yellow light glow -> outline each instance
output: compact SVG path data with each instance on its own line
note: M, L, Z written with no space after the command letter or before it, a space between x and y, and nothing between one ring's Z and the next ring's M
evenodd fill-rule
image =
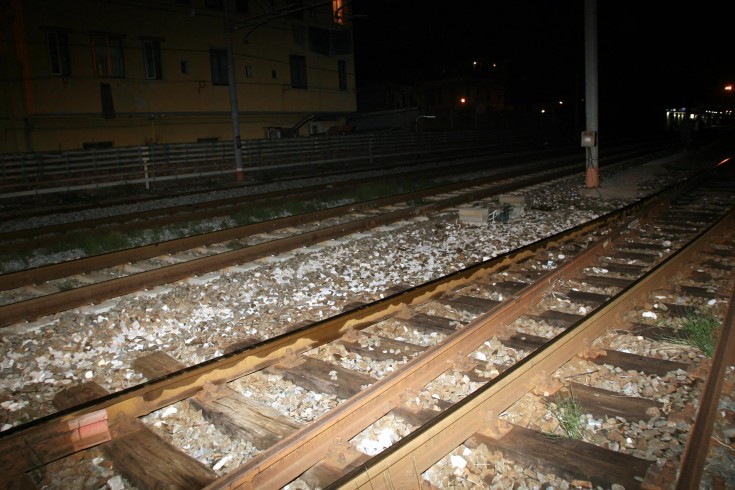
M732 91L733 89L733 85L731 84L729 84L724 87L725 92L726 91Z
M333 18L334 23L340 25L345 25L345 11L344 13L345 4L344 0L332 0L332 4Z
M462 97L460 99L460 103L463 104L467 103L466 102L466 98Z

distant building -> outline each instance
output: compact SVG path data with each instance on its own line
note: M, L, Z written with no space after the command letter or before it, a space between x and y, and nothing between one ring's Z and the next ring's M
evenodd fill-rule
M343 123L342 116L356 110L353 44L352 30L345 11L346 0L262 0L0 0L0 152L6 153L68 149L98 146L131 146L162 143L233 140L224 8L232 31L234 64L242 139L277 137L301 121L309 121L295 132L302 135L326 132L330 127Z
M506 89L505 84L489 78L467 76L455 78L437 80L421 84L421 104L422 112L437 118L426 122L432 126L444 129L497 129L506 125L505 113L508 109L506 102Z
M511 110L506 99L507 86L505 69L493 65L480 68L474 67L455 70L451 73L442 73L429 80L412 84L378 83L365 84L358 87L357 102L359 113L353 116L352 123L359 129L371 125L381 125L385 127L402 127L406 129L443 130L494 129L507 126L507 113ZM422 116L433 116L428 118Z

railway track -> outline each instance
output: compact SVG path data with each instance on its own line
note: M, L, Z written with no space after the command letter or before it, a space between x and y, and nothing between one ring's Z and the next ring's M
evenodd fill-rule
M558 165L549 171L545 162L461 183L445 185L367 201L339 206L150 244L7 273L0 275L0 327L37 319L41 317L85 305L101 303L109 299L196 276L200 276L272 255L403 220L436 212L440 210L574 174L579 169L577 164ZM128 233L133 229L160 227L162 220L190 221L196 219L217 217L232 211L233 199L211 204L211 208L184 206L118 217L121 222L113 230L119 233ZM87 223L71 223L37 231L27 230L6 236L5 248L26 250L64 239L64 235L16 241L11 238L91 228L100 224L100 219ZM627 151L610 160L611 165L620 158L628 162L633 155Z
M645 453L654 437L629 437L647 423L675 429L661 436L690 435L692 413L676 414L677 405L692 408L706 362L698 350L671 348L671 342L682 337L681 318L702 307L721 320L733 292L732 187L719 187L711 180L677 187L655 200L642 202L584 225L444 277L309 325L294 325L291 331L264 342L242 341L231 346L224 356L188 368L160 351L141 356L135 365L150 382L111 395L93 382L65 391L54 400L61 412L1 433L0 465L16 483L31 472L89 447L100 447L115 469L140 487L277 488L333 487L416 488L441 482L441 476L426 484L443 461L450 461L447 484L470 480L482 486L530 477L506 470L510 460L519 460L535 475L555 475L580 484L633 487L674 479L682 450L669 444L658 452ZM246 440L250 452L223 455L209 468L169 443L178 437L161 429L162 411L202 413L198 426L217 428L225 439ZM583 442L560 437L557 425L545 437L538 425L564 390L578 399L593 426L611 436L600 441L591 431ZM647 398L601 388L617 371L651 380ZM332 408L319 416L300 414L301 396L287 406L279 396L296 388ZM635 353L638 343L648 346L647 355ZM218 475L217 471L235 462L236 469ZM727 340L728 324L724 322L722 338ZM188 443L196 445L197 436L189 434Z

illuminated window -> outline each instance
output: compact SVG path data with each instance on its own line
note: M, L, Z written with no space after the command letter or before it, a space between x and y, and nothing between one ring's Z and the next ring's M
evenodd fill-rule
M50 31L48 34L48 40L50 63L50 70L52 75L59 75L66 76L70 75L70 62L68 36L66 31Z
M345 0L332 0L333 18L334 23L340 25L345 24Z
M100 77L112 77L121 78L125 76L124 68L122 38L104 34L92 35L92 45L94 64L94 75Z

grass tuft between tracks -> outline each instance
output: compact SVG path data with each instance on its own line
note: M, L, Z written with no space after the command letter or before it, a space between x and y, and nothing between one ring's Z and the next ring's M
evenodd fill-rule
M720 321L713 311L701 308L683 317L681 324L677 330L677 336L665 336L661 340L672 343L694 347L700 349L708 358L713 356L717 342Z
M568 439L581 439L582 435L583 423L581 407L579 403L570 388L569 394L563 396L557 394L553 402L549 402L547 405L552 415L559 423L561 429Z

